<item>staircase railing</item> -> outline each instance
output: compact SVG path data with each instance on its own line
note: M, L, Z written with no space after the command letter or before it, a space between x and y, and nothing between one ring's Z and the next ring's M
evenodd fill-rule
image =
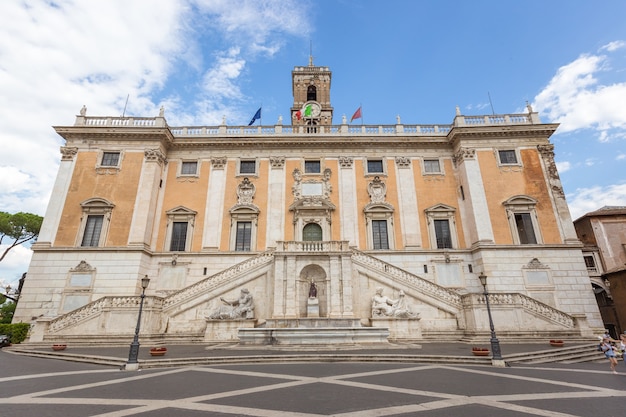
M168 310L212 289L215 288L234 277L238 276L242 273L252 270L258 267L271 262L274 256L274 251L270 250L262 253L252 258L247 259L220 272L173 293L164 298L163 309Z

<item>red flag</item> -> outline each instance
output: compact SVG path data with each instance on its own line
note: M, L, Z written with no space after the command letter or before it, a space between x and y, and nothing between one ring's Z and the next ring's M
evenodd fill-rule
M301 120L302 116L301 110L299 110L295 113L297 120Z
M350 121L351 122L355 119L361 118L362 117L361 110L361 105L355 112L352 117Z

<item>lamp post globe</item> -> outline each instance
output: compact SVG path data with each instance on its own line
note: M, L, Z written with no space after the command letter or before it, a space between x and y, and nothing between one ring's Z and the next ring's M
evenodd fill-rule
M483 287L485 299L488 315L491 334L490 342L491 346L492 354L492 361L502 361L501 351L499 341L497 338L493 322L490 308L489 295L487 288L487 277L482 271L478 277Z
M150 279L146 274L141 280L142 292L140 296L140 304L138 317L134 336L133 341L130 346L128 362L127 363L125 369L130 370L134 370L138 369L139 340L138 341L140 328L143 305L145 297L145 291L149 285Z

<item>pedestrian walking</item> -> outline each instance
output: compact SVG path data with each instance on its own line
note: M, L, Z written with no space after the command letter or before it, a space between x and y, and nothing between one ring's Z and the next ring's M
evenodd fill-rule
M619 347L622 354L622 356L625 366L626 364L626 332L625 332L620 335Z
M604 337L601 347L605 355L605 357L609 359L611 371L615 374L617 374L615 367L617 364L617 360L614 346L611 343L610 338Z

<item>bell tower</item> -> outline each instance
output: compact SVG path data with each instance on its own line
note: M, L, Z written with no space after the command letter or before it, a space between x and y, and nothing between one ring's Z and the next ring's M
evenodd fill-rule
M292 87L294 102L291 111L291 117L292 125L297 126L327 126L332 125L333 110L330 99L330 92L332 72L326 67L314 66L312 56L310 56L308 66L296 66L292 72Z

